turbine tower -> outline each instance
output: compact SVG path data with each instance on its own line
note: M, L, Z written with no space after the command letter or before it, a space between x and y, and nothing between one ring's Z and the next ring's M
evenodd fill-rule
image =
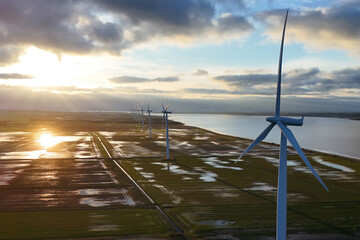
M152 110L149 109L149 105L148 103L148 108L146 112L148 114L149 126L149 138L152 138L151 129L151 114Z
M287 9L285 18L282 36L279 61L278 71L277 90L276 97L275 116L266 118L266 119L270 124L251 144L239 157L238 159L240 159L248 152L266 137L276 124L281 130L280 152L279 161L278 180L277 203L277 219L276 240L286 240L286 228L287 206L287 139L290 142L301 158L317 179L328 192L328 189L310 163L301 148L291 130L286 126L302 126L304 117L300 119L289 118L280 116L280 105L281 83L282 58L283 52L283 48L288 11Z
M142 107L138 109L140 113L140 117L142 126L142 130L144 130L144 108Z
M167 110L170 104L168 104L164 109L164 105L162 103L163 112L162 110L163 115L163 119L165 116L166 132L166 152L167 160L171 159L170 158L169 151L169 142L168 125L168 114L171 114L172 112Z

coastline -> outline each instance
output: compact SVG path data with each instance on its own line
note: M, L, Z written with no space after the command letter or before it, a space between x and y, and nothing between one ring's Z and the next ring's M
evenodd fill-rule
M313 153L317 153L329 156L335 157L339 157L344 158L351 161L360 162L360 158L356 158L356 157L338 153L334 152L330 152L322 150L305 148L302 147L302 149L308 152ZM187 127L204 130L214 134L217 134L222 136L233 137L242 140L253 141L254 139L227 134L201 127L192 125L189 125L183 122L174 120L169 120L170 122L174 122L182 124L186 127ZM262 141L262 143L263 143L274 146L280 146L280 144L273 142L266 141ZM295 149L290 145L287 147L293 150ZM240 156L241 152L239 152Z

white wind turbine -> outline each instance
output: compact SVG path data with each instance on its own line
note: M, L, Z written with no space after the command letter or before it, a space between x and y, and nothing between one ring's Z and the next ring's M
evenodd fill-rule
M140 117L142 126L142 130L144 130L144 108L142 107L140 108L138 108L138 110L140 113Z
M329 191L308 160L305 155L292 132L287 126L289 125L294 126L302 126L304 117L297 119L289 118L280 116L280 105L281 83L282 58L283 52L283 48L288 11L287 9L283 30L280 52L278 71L277 90L276 101L275 116L266 118L266 119L270 124L251 144L239 157L238 159L242 158L242 157L266 137L275 125L279 127L281 131L280 154L279 159L278 183L277 202L277 219L276 240L286 240L286 228L287 206L287 141L288 139L301 158L317 179L327 191Z
M151 114L152 110L149 109L149 103L148 106L146 113L148 114L149 126L149 138L152 138L151 127Z
M166 150L167 160L171 159L170 158L169 151L169 141L168 124L168 114L171 114L172 112L167 110L170 104L168 104L164 109L164 105L162 104L163 111L162 109L163 117L164 118L165 116L166 132Z

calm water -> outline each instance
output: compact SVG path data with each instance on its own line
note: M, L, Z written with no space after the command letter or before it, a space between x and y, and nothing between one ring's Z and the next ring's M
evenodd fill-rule
M360 159L360 121L345 119L329 118L305 117L303 127L298 127L290 126L301 147L331 153L353 157ZM265 116L258 116L215 114L173 114L168 117L172 120L180 121L188 125L200 127L213 131L225 134L252 139L256 138L269 124L265 119ZM280 137L280 130L275 126L272 131L264 141L279 143Z

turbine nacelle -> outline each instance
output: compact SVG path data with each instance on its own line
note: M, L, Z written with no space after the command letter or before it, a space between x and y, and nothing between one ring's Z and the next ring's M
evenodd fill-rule
M279 117L273 116L275 117L267 117L266 120L267 121L271 123L277 124L275 123L279 122L283 123L284 125L297 126L302 126L303 124L304 116L300 119L289 118L285 117Z

